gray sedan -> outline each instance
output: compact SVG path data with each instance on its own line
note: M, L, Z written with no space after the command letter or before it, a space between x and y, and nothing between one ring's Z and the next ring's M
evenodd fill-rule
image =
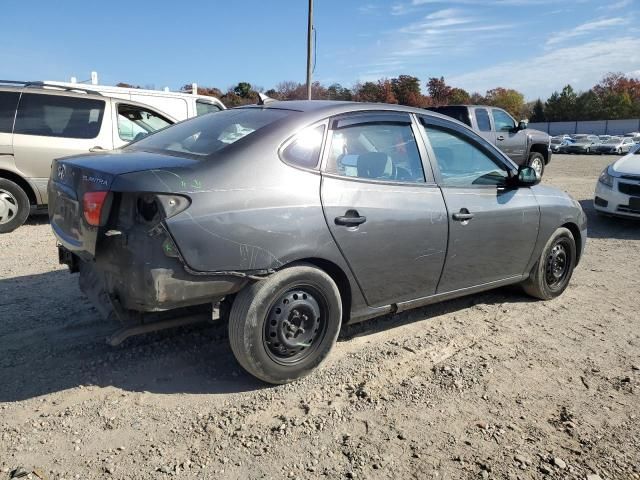
M112 153L92 154L55 161L49 183L49 216L60 246L60 260L80 275L80 286L102 313L117 317L136 332L147 331L157 321L160 328L197 314L211 319L213 307L228 324L231 347L239 363L254 376L271 383L284 383L306 375L328 357L342 325L511 284L520 284L531 296L545 300L559 296L566 288L586 245L586 217L579 204L561 190L539 184L539 177L531 167L519 167L490 143L459 121L423 110L393 105L311 101L277 102L266 99L259 105L238 108L182 122Z

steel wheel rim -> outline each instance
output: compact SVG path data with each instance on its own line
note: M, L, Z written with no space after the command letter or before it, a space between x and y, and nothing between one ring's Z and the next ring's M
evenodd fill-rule
M531 167L541 176L542 172L542 163L540 159L539 158L535 158L531 163Z
M264 342L265 350L272 360L283 365L291 366L300 363L314 353L319 347L326 334L327 328L327 302L323 294L310 286L293 287L280 294L271 306L265 320L264 331Z
M0 189L0 224L4 224L8 223L13 220L16 216L19 208L17 200L14 195L10 192L6 190Z
M568 244L565 240L559 240L552 248L547 258L545 266L545 277L547 285L551 288L557 288L563 285L568 275L571 260L569 253L570 246Z

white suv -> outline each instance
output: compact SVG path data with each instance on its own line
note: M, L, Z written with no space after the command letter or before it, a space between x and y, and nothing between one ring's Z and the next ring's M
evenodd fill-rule
M20 82L0 81L0 233L10 232L24 223L31 212L47 206L47 184L53 159L81 153L112 150L176 122L176 118L145 104L126 99L111 97L92 90L89 86L75 85L71 87L45 84L41 82Z

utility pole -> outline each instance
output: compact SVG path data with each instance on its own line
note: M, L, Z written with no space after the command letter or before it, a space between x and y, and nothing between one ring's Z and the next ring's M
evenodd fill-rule
M307 45L307 76L306 80L307 94L307 99L311 100L312 66L312 44L313 22L313 0L309 0L308 17Z

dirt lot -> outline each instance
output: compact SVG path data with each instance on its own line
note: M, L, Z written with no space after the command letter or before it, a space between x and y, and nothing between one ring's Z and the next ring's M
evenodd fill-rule
M586 254L564 296L549 302L533 301L512 287L347 327L323 370L296 384L274 388L259 383L241 371L228 346L224 325L203 325L141 336L112 349L103 342L114 326L103 323L77 288L77 279L57 264L54 238L45 219L35 221L13 233L0 237L0 479L9 478L11 470L21 466L47 479L257 478L379 478L640 479L640 281L640 222L596 217L589 203L597 176L611 157L555 156L544 181L569 191L588 210L590 225Z

